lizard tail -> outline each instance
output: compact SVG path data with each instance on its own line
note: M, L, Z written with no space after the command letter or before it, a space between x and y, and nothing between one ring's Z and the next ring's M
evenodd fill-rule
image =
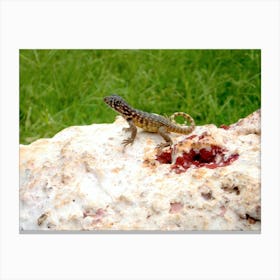
M180 130L180 132L178 131L180 133L187 134L192 132L195 128L195 122L193 118L188 114L183 112L176 112L170 116L170 120L177 126L179 126L178 130ZM177 116L181 116L186 120L183 125L176 122L175 119ZM186 125L188 125L186 121L190 122L188 127L183 127Z

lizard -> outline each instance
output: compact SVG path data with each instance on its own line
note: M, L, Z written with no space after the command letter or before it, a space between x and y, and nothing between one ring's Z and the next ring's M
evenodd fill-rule
M157 114L149 113L136 109L132 107L121 97L113 93L112 95L104 97L104 101L106 104L117 112L128 122L129 126L128 128L124 128L125 131L131 131L131 136L121 142L125 146L129 144L133 144L137 133L137 127L141 128L145 131L150 132L157 133L163 137L166 142L158 145L157 148L161 149L168 146L172 146L173 142L168 133L172 132L180 134L190 134L195 128L195 122L191 116L183 112L176 112L169 117L171 118L167 118ZM187 127L177 123L176 124L175 117L182 116L186 120L191 124Z

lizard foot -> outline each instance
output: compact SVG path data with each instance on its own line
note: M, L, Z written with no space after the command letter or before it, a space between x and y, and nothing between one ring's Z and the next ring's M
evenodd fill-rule
M162 143L157 145L156 148L156 149L161 151L163 148L167 147L171 147L172 145L172 143L166 142L167 143Z
M134 140L130 138L126 139L122 141L122 146L123 144L125 148L128 144L133 144L133 142Z

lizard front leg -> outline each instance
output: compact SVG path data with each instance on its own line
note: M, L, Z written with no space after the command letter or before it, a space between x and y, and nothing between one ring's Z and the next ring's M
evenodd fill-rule
M130 138L128 138L122 141L122 143L124 146L124 147L128 145L129 144L133 144L134 141L137 133L137 129L132 120L133 119L126 119L129 125L129 128L126 128L123 130L127 131L131 131L131 135Z
M162 143L158 145L157 146L158 149L163 149L164 147L171 146L173 143L169 135L168 134L166 127L162 126L158 129L158 134L159 134L163 137L166 142L167 143Z

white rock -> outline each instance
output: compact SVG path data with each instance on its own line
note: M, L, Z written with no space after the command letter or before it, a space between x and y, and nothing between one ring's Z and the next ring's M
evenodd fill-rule
M129 135L121 130L128 125L120 116L113 124L95 124L87 126L76 126L65 129L50 139L40 139L29 145L20 145L20 230L163 230L249 230L260 231L261 222L260 187L260 109L254 113L225 129L212 125L198 126L191 135L171 134L174 144L178 144L173 152L172 163L170 163L170 149L165 149L163 154L157 154L155 146L164 140L157 134L144 132L139 129L134 144L123 148L120 142ZM187 163L191 155L194 164Z

